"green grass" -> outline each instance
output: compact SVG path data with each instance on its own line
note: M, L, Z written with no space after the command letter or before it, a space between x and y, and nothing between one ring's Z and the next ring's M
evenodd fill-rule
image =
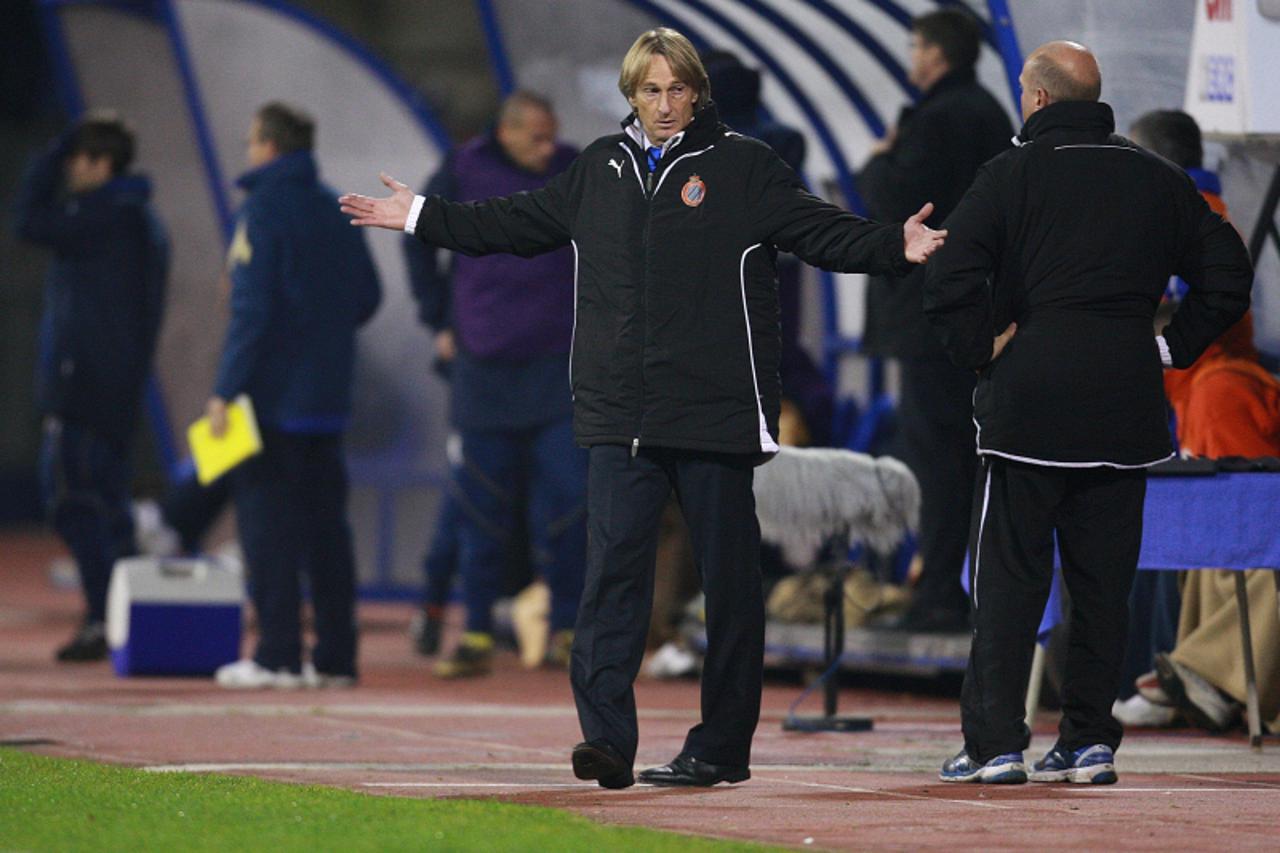
M564 811L480 800L431 800L374 796L325 787L288 784L235 776L155 773L0 749L0 850L188 851L327 850L356 851L412 850L665 851L673 849L695 851L762 850L758 847L642 829L601 826Z

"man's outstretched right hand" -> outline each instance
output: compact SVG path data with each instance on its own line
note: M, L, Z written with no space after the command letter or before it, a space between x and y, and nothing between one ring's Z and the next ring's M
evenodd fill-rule
M391 196L383 198L376 198L350 193L340 196L338 200L342 212L352 217L351 224L358 226L371 226L400 231L404 229L414 198L414 193L408 186L383 172L379 174L381 182L393 192Z

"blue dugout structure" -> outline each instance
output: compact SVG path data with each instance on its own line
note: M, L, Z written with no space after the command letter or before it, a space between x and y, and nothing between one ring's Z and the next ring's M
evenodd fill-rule
M912 18L934 8L966 7L983 22L985 50L979 74L989 88L1011 92L1011 112L1016 114L1021 56L1007 0L675 0L592 0L589 11L580 1L556 4L571 7L557 22L576 21L587 31L590 19L635 22L628 28L619 23L613 63L638 32L648 26L667 25L686 33L697 47L729 50L765 73L764 104L773 118L801 129L810 144L806 178L821 194L842 200L852 211L865 211L853 178L871 143L882 135L902 105L919 97L907 76L907 42ZM538 89L548 85L537 73L551 54L567 50L560 27L548 26L546 34L529 22L548 16L545 4L523 0L476 0L498 82L505 93L533 74ZM859 288L846 277L821 273L823 366L837 389L843 357L860 352L861 312ZM835 432L849 448L867 451L894 404L884 391L883 366L875 358L867 363L866 398L862 406L847 397L839 408ZM504 36L518 27L520 35L515 43ZM562 98L557 104L561 111L574 107ZM587 63L589 51L573 57ZM540 43L554 33L554 43Z
M188 474L183 427L202 412L221 348L227 310L218 283L236 204L232 178L243 169L243 138L254 110L269 99L297 102L318 118L317 156L324 178L334 187L377 189L376 169L383 168L418 186L442 161L451 141L422 98L365 47L328 23L279 0L41 0L41 13L62 102L69 117L107 105L122 111L139 131L139 166L155 178L157 207L175 242L169 304L147 400L147 416L171 479ZM351 512L364 594L414 596L420 581L420 561L446 474L443 456L446 390L432 375L427 335L417 324L398 239L369 240L384 286L384 306L360 340L361 358L353 423L348 439L352 492Z

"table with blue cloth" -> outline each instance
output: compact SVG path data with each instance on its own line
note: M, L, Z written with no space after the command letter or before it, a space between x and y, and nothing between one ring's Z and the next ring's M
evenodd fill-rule
M1247 690L1246 708L1251 746L1261 747L1262 735L1244 569L1280 569L1280 474L1247 472L1197 476L1150 476L1148 481L1139 569L1147 570L1236 569L1235 583ZM1280 607L1280 573L1275 575Z
M1280 570L1280 473L1224 473L1211 476L1149 476L1144 515L1143 541L1138 566L1148 570L1170 570L1213 568L1241 570L1263 568Z

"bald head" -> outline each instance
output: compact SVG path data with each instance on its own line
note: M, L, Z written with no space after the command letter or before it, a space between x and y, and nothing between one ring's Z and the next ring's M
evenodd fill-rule
M495 136L509 157L524 170L543 175L550 167L556 148L557 123L551 102L543 96L527 91L517 91L506 98L500 107L495 128Z
M1026 59L1020 78L1022 90L1021 106L1024 120L1047 105L1062 101L1097 101L1101 93L1101 75L1095 56L1081 44L1068 41L1053 41L1038 48Z

